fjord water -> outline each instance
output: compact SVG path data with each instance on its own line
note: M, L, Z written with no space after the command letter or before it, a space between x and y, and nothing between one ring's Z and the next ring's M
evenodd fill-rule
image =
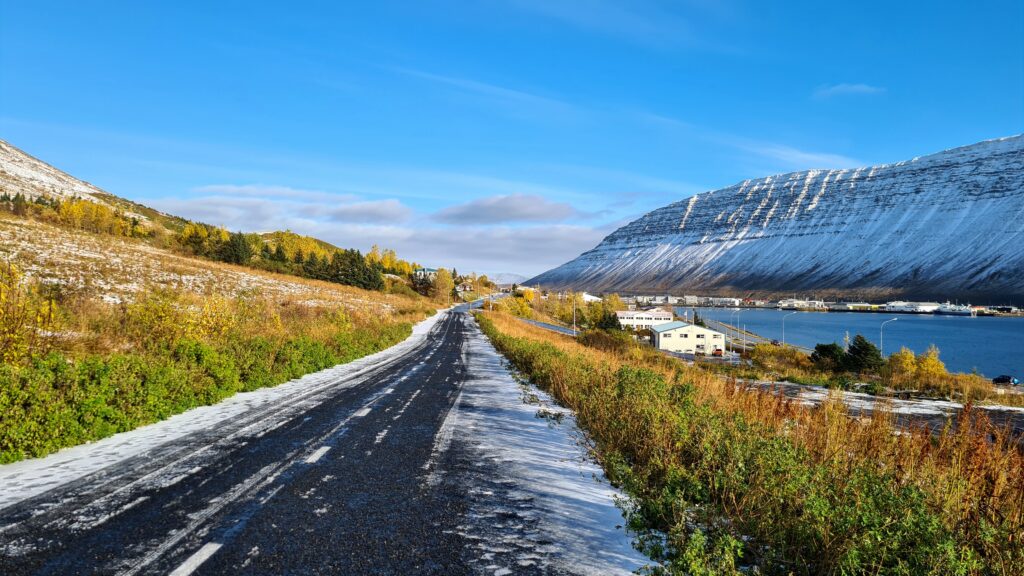
M967 317L901 314L822 312L798 312L785 318L785 338L787 343L811 348L818 343L836 342L842 344L847 331L851 338L860 333L878 346L881 322L897 317L897 321L888 323L884 329L885 354L889 354L904 346L918 353L934 343L940 350L942 359L949 371L970 372L973 368L990 378L1004 373L1024 377L1024 318ZM769 339L782 339L782 317L790 312L771 309L745 309L737 315L735 308L699 308L697 312L707 318L744 327L749 331ZM677 308L679 315L689 309Z

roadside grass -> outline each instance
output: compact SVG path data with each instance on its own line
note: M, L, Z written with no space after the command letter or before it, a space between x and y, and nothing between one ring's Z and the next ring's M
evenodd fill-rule
M783 574L1018 574L1024 572L1024 462L1017 439L968 405L956 425L939 430L898 430L891 414L879 410L870 418L852 418L837 396L817 408L804 407L775 394L747 388L699 367L693 367L638 346L592 336L587 345L525 324L506 314L486 312L476 315L482 329L513 365L577 414L610 478L632 497L626 507L630 526L640 533L639 546L673 573L706 574L750 573Z
M382 350L408 337L413 324L436 309L425 299L261 272L245 268L170 254L131 239L66 230L30 220L13 221L0 216L0 463L41 456L61 448L101 438L159 420L196 406L215 403L237 392L269 386Z

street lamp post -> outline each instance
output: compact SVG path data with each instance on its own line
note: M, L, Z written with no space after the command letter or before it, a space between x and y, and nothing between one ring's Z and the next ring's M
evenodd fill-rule
M884 327L887 323L897 321L899 317L894 317L891 319L883 322L880 326L880 353L884 359Z
M572 299L573 313L573 334L575 337L577 332L576 325L576 302L575 293L571 292L570 291L570 295Z
M794 311L784 315L782 318L782 343L785 348L786 343L785 332L785 321L788 316L798 313L798 311Z
M741 308L739 308L731 314L730 317L731 319L734 314L736 319L733 325L734 330L737 331L739 330L738 322L740 313L741 313L745 310ZM741 337L745 337L741 332ZM743 349L745 349L745 341L744 345Z

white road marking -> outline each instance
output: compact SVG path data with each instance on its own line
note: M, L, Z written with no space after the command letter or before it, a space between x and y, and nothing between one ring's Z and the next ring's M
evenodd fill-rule
M374 444L376 445L381 443L384 438L385 438L389 431L389 428L385 428L382 432L378 433L375 439Z
M315 451L306 459L306 463L312 464L318 461L330 450L330 446L323 446Z
M356 411L353 415L353 416L358 417L363 417L369 414L372 409L372 408L368 406Z
M191 574L221 548L222 544L210 542L205 545L201 548L170 574L170 576L187 576Z

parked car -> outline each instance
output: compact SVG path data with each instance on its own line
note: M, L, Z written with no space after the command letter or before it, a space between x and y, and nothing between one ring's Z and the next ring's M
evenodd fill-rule
M1020 380L1012 376L1008 375L1001 375L996 377L992 379L993 384L1011 385L1015 386L1020 384Z
M712 354L713 357L723 357L724 354L722 349L715 349Z

